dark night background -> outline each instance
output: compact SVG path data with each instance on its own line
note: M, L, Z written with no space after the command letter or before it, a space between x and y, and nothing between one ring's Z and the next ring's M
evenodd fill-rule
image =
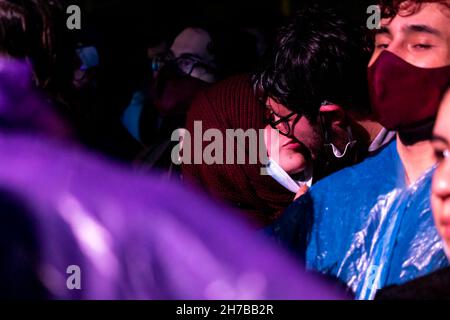
M228 25L232 24L258 27L265 29L270 29L279 24L284 18L303 6L307 6L318 3L325 6L337 8L347 13L356 20L364 22L367 17L366 11L367 6L377 1L371 0L303 0L192 0L188 1L170 0L159 1L151 0L79 0L84 15L84 22L102 29L109 29L110 34L115 32L117 39L125 35L130 40L128 32L132 31L138 33L141 41L153 42L166 35L171 35L185 25L200 20Z
M337 9L362 25L368 19L367 7L377 1L371 0L321 0L317 1L305 0L197 0L185 1L167 0L163 1L149 0L71 0L71 4L78 4L82 11L82 31L72 33L82 45L95 45L99 52L102 70L101 89L106 100L100 103L96 110L101 115L102 123L115 123L129 102L134 91L140 87L149 73L149 63L147 55L147 48L155 46L165 40L171 41L185 27L198 24L218 27L229 33L230 50L225 54L236 55L232 60L247 66L251 60L239 56L245 51L245 43L238 41L230 31L233 28L247 28L256 29L265 36L266 47L269 47L277 28L287 18L303 6L309 6L316 4Z
M108 51L108 55L125 53L129 58L132 52L143 52L139 50L159 43L163 39L171 39L186 26L198 23L219 25L226 30L230 26L256 28L264 33L270 46L270 40L279 25L288 17L301 7L319 3L321 5L338 9L360 23L365 23L368 16L366 12L367 6L377 1L371 0L244 0L166 0L162 1L150 0L76 0L72 2L79 4L82 9L82 27L81 38L86 42L102 42L96 44ZM137 57L132 57L130 61L138 61Z

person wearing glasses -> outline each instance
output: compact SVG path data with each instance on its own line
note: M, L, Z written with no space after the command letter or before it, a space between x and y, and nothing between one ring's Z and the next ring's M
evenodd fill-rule
M213 41L209 32L201 28L188 27L176 36L169 50L151 57L151 79L147 89L137 91L134 95L131 102L122 115L122 122L135 139L147 145L155 144L155 138L163 131L169 132L180 126L184 121L184 115L193 98L198 91L217 80L215 54L209 49Z
M278 147L271 141L266 141L269 154L274 153L280 154L277 160L271 159L269 166L269 174L291 191L298 193L297 197L303 194L307 186L340 169L357 163L383 147L394 138L395 133L385 129L377 122L373 120L368 95L365 65L369 58L368 46L358 28L332 12L325 13L326 20L314 15L295 20L280 30L277 44L265 63L252 79L260 103L267 109L267 118L266 137L273 135L274 130L279 132L281 140ZM317 26L313 28L308 25Z
M363 38L353 24L333 12L314 7L301 11L285 26L279 32L272 52L268 54L267 59L253 76L244 75L227 79L199 94L188 112L187 129L192 135L195 121L202 121L203 131L218 129L225 134L228 129L247 129L266 130L265 143L270 160L266 167L268 175L261 175L261 168L266 163L226 164L183 164L183 177L214 197L236 208L258 226L266 226L273 222L294 199L295 194L303 191L314 181L344 166L354 164L368 154L369 145L380 132L381 126L370 120L370 115L365 68L369 57L365 50ZM275 129L280 132L279 138L272 134Z
M179 178L177 167L173 165L170 155L173 144L170 138L174 130L183 127L187 110L195 95L201 90L207 87L219 79L218 66L215 52L213 48L214 41L209 31L199 27L188 27L176 36L168 51L156 56L152 57L151 62L152 75L148 89L135 93L130 105L124 113L122 119L129 131L134 137L144 145L144 151L136 158L135 165L139 170L145 172L155 169L161 171L164 178Z
M138 138L145 144L146 149L136 162L136 166L141 170L158 169L163 172L165 178L180 178L179 166L174 165L172 161L171 152L175 144L171 139L172 133L179 128L184 127L187 112L195 96L201 91L216 82L228 76L250 71L257 58L257 43L255 38L244 30L229 26L204 24L207 26L185 28L174 40L168 52L152 59L153 81L150 87L148 103L143 106L139 122L135 126ZM138 96L135 103L140 104Z
M267 109L266 144L270 159L267 166L268 172L273 178L287 189L296 194L295 199L303 195L318 180L338 170L362 161L366 156L376 152L382 148L394 138L395 132L386 130L377 122L373 120L368 107L366 83L363 74L363 62L367 57L364 44L360 34L352 25L331 12L327 14L328 20L324 22L318 18L320 31L304 27L301 22L282 29L279 35L279 43L260 72L253 75L253 83L261 103ZM329 51L313 48L316 44L318 48L321 41L327 43ZM310 40L303 43L296 42L294 35ZM297 54L298 60L291 59ZM305 18L303 23L309 22Z
M215 54L211 50L212 39L210 34L202 28L190 27L183 30L175 39L168 53L163 56L154 57L152 61L152 68L155 73L156 79L160 71L164 66L171 65L178 73L198 79L211 84L217 80L217 66Z
M204 29L195 27L188 27L181 32L175 39L168 52L162 57L157 57L153 59L152 63L154 82L151 89L150 97L157 112L163 118L177 118L181 115L185 114L193 98L198 91L217 81L219 77L216 59L216 54L213 49L214 42L210 33Z

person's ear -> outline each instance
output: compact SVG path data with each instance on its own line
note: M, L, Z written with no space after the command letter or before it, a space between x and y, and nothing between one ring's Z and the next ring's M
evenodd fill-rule
M319 110L320 116L327 126L327 127L335 129L340 128L344 128L347 126L346 119L346 114L344 110L339 106L335 104L327 104L322 106Z

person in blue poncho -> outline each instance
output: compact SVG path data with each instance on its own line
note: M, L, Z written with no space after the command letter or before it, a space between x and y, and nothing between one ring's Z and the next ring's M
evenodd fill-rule
M379 289L391 285L401 284L448 266L442 243L434 224L430 206L431 178L436 165L431 140L431 134L440 101L450 82L450 14L450 5L448 1L382 1L381 6L382 15L381 26L375 33L375 49L367 71L373 110L378 121L387 129L398 131L397 139L376 155L357 165L344 170L318 183L286 211L281 219L271 228L272 236L280 242L286 244L305 258L307 268L339 279L353 291L357 299L373 299Z

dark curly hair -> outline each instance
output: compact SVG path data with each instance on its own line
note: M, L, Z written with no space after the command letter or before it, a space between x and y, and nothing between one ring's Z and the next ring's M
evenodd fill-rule
M347 110L351 109L365 115L369 114L370 110L367 95L367 81L366 70L370 55L363 30L331 10L314 6L298 12L289 23L279 30L273 51L269 53L261 67L253 76L253 82L257 95L262 102L271 97L291 110L304 115L311 121L317 119L321 103L326 100L340 105Z
M414 14L420 10L422 4L427 3L439 3L445 6L450 9L450 0L380 0L379 4L383 18L391 18L399 14L402 16L406 16Z

